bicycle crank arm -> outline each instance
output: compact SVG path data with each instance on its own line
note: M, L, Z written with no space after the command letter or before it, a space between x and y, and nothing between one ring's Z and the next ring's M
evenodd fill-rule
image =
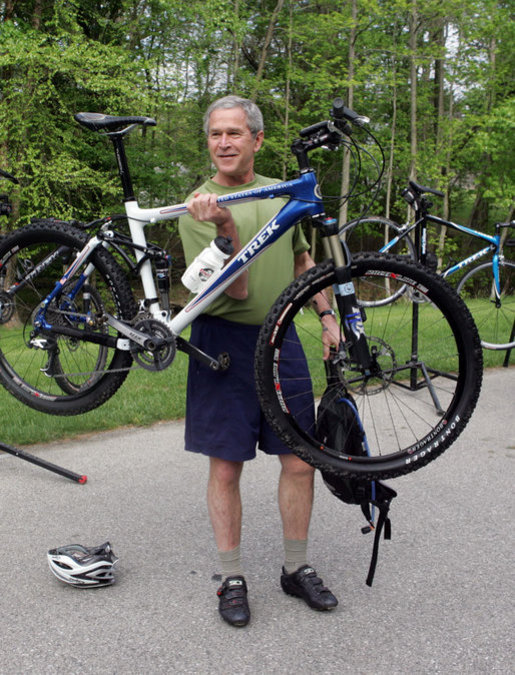
M153 352L168 344L168 340L163 338L159 338L137 330L109 314L105 315L108 324L114 328L130 340L145 349Z
M213 370L226 370L230 364L230 358L228 354L220 354L217 359L214 358L205 353L187 341L180 337L177 337L176 343L179 350L194 358L200 362L203 363Z

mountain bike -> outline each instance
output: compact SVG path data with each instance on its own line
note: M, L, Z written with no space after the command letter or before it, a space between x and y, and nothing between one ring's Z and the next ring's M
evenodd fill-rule
M409 185L401 194L414 211L414 221L401 225L383 217L367 217L351 221L340 228L340 234L352 251L363 250L374 250L405 255L427 266L437 267L437 255L429 250L427 227L429 222L464 233L487 244L480 250L457 262L452 262L441 271L442 277L448 280L453 275L486 256L491 258L469 270L457 281L456 290L469 306L479 331L483 348L494 350L509 350L515 347L515 262L505 259L505 249L512 246L514 241L504 237L504 231L514 226L515 221L495 224L495 233L491 235L439 217L430 213L432 205L429 195L444 197L442 192L420 185L414 181L409 181ZM405 289L396 289L397 297Z
M367 119L346 108L340 98L333 101L330 118L303 129L291 147L299 165L299 177L251 190L244 190L219 197L218 203L227 206L256 199L289 198L278 212L175 316L169 308L169 255L145 238L145 227L187 213L186 204L140 209L135 197L124 147L125 136L136 127L157 124L149 117L78 113L75 118L86 129L105 134L113 144L123 191L129 235L117 228L123 216L105 217L82 226L44 219L26 226L7 237L0 246L0 267L13 282L3 291L16 308L10 320L0 323L0 380L10 393L34 409L57 415L82 414L104 403L117 391L133 366L155 371L170 367L178 350L218 371L230 367L230 354L205 354L180 335L230 284L291 227L307 217L320 231L327 259L299 276L273 304L260 331L255 358L256 386L265 417L289 448L315 467L352 476L376 478L401 475L422 467L449 447L464 428L476 404L482 379L482 352L476 327L465 304L439 276L402 256L371 254L352 256L339 239L336 220L325 216L321 192L308 155L319 147L334 150L346 142L360 148L352 133L367 133ZM340 341L332 356L333 370L356 400L368 444L368 456L349 456L317 441L315 429L302 423L304 405L313 407L326 388L326 368L322 356L321 323L313 299L322 292L335 311L341 330ZM304 396L291 395L291 381L299 379L299 363L288 358L288 342L300 342L310 375L303 378ZM386 306L374 306L384 295L384 278L394 288L409 287L414 292ZM141 298L136 298L128 277L133 274L141 280ZM414 312L418 318L416 337L412 333ZM413 296L426 298L426 303L414 302Z

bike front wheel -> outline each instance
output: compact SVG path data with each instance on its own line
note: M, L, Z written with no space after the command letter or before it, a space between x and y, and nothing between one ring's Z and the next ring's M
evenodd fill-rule
M43 221L23 227L5 238L0 245L1 286L0 291L0 381L8 391L25 404L42 412L58 415L75 415L94 409L109 399L125 380L132 363L129 351L117 348L116 339L105 345L105 337L119 337L105 322L106 313L128 320L136 313L136 307L129 284L122 269L105 249L98 247L88 261L89 271L86 281L80 277L85 268L81 266L46 308L45 319L51 326L70 331L71 335L39 328L38 323L43 303L88 239L84 232L64 224Z
M380 300L385 295L385 278L393 291L404 285L409 289L395 302L366 307L364 327L372 360L370 372L365 374L342 342L336 361L338 377L355 399L368 446L368 456L350 456L322 444L316 437L314 416L309 410L315 409L327 386L322 350L320 322L312 300L320 293L333 306L333 286L336 280L333 261L327 261L305 272L286 289L271 309L261 331L256 351L255 372L258 392L265 416L281 439L298 455L315 467L351 476L374 478L388 478L408 473L425 465L448 448L466 426L478 399L482 376L482 352L478 334L469 311L456 292L434 273L401 257L365 254L352 259L352 277L358 302ZM299 346L305 354L299 357Z
M493 262L482 263L469 271L460 281L457 287L457 291L467 304L477 325L483 347L492 350L503 350L515 348L515 300L514 296L515 274L515 263L508 261L499 261L500 298L497 299L494 290Z

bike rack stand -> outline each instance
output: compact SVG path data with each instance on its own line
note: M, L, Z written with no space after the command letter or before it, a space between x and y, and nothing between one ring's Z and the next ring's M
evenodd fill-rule
M432 370L428 371L425 363L420 360L418 351L419 347L419 308L417 302L414 300L412 309L411 332L411 359L403 367L409 369L410 373L410 383L408 386L404 385L400 385L409 390L414 391L427 387L437 414L442 414L444 413L437 395L436 390L433 384L431 375L437 377L442 376L451 379L455 379L449 374L439 371ZM417 252L417 260L421 263L421 243L420 228L416 228L415 233L415 249ZM416 372L420 369L422 377L420 380Z
M82 484L86 483L87 479L87 475L78 474L69 470L54 464L23 451L0 442L0 450L51 471Z

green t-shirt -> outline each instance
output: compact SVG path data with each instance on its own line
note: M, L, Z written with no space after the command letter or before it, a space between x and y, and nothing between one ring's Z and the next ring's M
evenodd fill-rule
M224 293L211 304L206 313L237 322L254 325L262 324L271 306L282 291L294 278L294 257L308 250L309 246L300 225L291 228L249 266L248 297L244 300L232 299ZM286 202L285 198L265 199L229 206L239 234L241 245L246 245L262 226L273 218ZM189 214L179 219L179 230L184 250L187 266L216 236L216 227L213 223L195 221ZM273 184L276 180L257 175L252 182L234 188L222 186L209 179L194 192L222 195Z

